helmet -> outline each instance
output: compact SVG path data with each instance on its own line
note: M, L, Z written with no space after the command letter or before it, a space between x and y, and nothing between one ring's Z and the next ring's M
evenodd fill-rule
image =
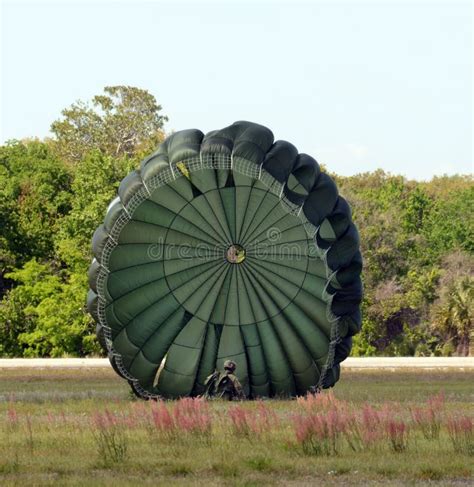
M225 370L234 371L236 368L236 364L234 361L230 360L226 360L224 363L224 368Z

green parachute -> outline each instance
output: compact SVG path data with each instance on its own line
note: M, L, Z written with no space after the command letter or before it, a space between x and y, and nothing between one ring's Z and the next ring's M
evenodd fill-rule
M297 396L322 387L332 387L339 378L340 364L350 353L353 335L360 330L361 273L362 265L358 233L352 221L349 205L338 193L335 183L308 154L299 154L293 145L285 141L275 141L271 130L251 122L236 122L231 126L204 134L198 130L184 130L170 135L155 152L121 182L116 199L111 202L102 225L95 232L92 245L94 256L89 273L88 309L97 322L97 333L116 371L129 381L135 393L144 398L194 396L203 393L205 379L229 359L237 364L236 374L247 397Z

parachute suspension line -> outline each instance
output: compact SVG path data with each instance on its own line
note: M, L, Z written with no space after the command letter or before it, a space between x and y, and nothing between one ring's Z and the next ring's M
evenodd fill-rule
M169 164L172 172L173 178L175 180L176 180L176 176L173 166L174 165L170 162Z
M328 275L327 274L328 283L329 285L329 282L333 280L333 279L336 275L338 271L336 271L338 270L334 271ZM328 270L328 267L327 268Z
M147 193L148 193L148 196L151 196L151 193L145 181L145 180L142 179L142 181Z
M108 237L114 244L114 246L118 245L118 243L115 238L111 235L108 236Z
M125 206L124 205L124 210L127 215L130 220L131 218L131 216L127 207Z
M103 325L102 328L104 334L106 346L110 349L112 348L111 332L110 327L107 331Z
M263 161L260 165L259 169L258 180L262 179L261 178L263 163Z
M233 171L233 162L234 164L233 157L233 151L230 156L230 170Z

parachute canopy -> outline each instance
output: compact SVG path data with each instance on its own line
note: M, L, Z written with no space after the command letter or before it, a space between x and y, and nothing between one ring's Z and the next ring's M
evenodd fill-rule
M352 336L359 331L361 323L359 307L362 294L360 275L362 266L358 233L352 221L349 205L338 193L335 183L308 154L300 154L290 142L276 141L270 129L250 122L237 122L230 126L204 135L200 130L186 130L174 133L165 140L154 154L142 161L140 169L131 173L121 182L117 198L111 202L102 225L97 228L92 243L94 256L89 273L88 309L97 322L97 333L116 371L128 380L136 393L143 397L176 397L202 394L206 377L230 359L237 364L236 373L248 397L301 395L316 388L333 386L339 377L340 363L350 354Z

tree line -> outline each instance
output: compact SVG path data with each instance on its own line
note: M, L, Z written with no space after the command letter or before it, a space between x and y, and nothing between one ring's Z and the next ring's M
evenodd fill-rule
M116 195L120 181L165 138L164 124L167 120L155 98L146 90L125 86L112 86L88 102L79 101L67 108L51 126L52 137L41 140L12 140L0 147L0 357L80 356L101 354L92 320L85 310L87 271L91 258L90 240L95 228L102 222L107 206ZM333 174L341 193L351 203L354 219L360 232L364 266L363 329L355 339L353 355L468 355L473 344L474 284L474 187L472 176L438 176L427 182L413 181L378 170L374 172L344 177Z

